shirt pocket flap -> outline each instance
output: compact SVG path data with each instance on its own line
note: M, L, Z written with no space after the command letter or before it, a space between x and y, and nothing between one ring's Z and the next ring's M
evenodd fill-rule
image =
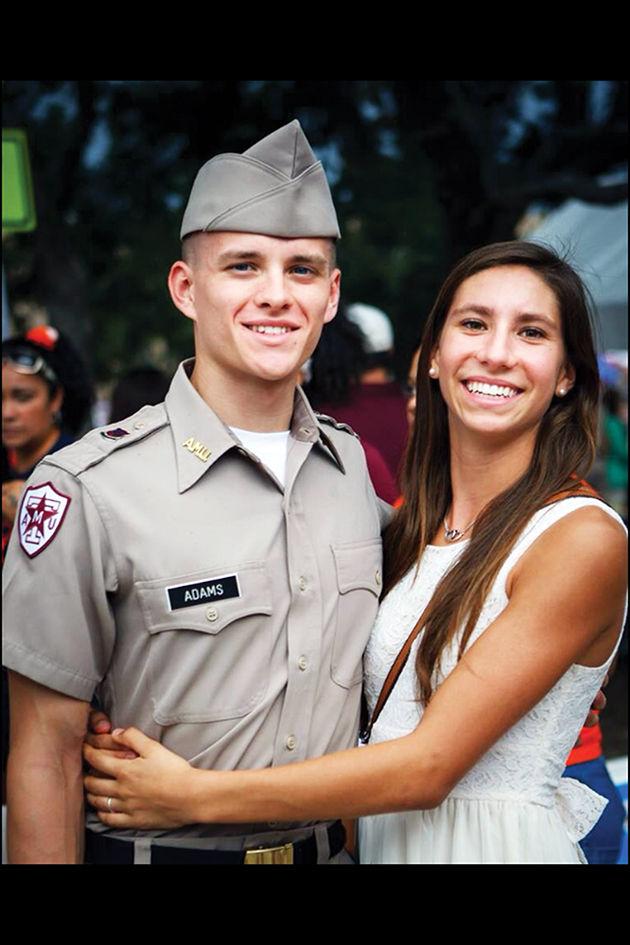
M147 630L151 635L180 628L216 635L233 622L254 614L270 615L272 611L271 587L264 562L250 562L234 568L208 569L182 576L135 583ZM227 586L232 596L223 598L222 594Z
M368 589L378 598L382 587L382 542L380 538L335 546L331 546L335 561L338 589L341 594L358 589Z

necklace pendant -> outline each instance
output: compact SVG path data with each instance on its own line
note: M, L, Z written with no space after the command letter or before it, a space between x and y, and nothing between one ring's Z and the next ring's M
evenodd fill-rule
M456 541L461 536L462 532L455 528L447 528L445 525L445 539L450 542Z

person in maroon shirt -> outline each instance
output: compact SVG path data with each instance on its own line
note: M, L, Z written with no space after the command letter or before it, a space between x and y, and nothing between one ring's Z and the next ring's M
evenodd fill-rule
M399 491L396 481L407 439L406 399L398 383L391 379L391 361L393 346L393 333L390 321L384 313L373 307L358 303L346 307L325 329L311 364L311 381L306 391L317 410L349 425L359 435L366 450L369 471L377 494L392 503ZM381 456L375 457L374 450Z

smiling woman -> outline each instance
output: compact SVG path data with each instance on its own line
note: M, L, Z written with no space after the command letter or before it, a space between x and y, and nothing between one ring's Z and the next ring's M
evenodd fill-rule
M593 459L598 380L587 302L581 280L563 260L541 246L516 242L487 246L460 261L443 285L425 328L418 367L416 419L405 463L404 502L386 533L386 589L363 662L372 745L281 767L247 771L199 771L134 729L116 733L113 744L134 750L139 757L124 761L86 745L87 760L110 777L87 777L88 797L105 825L116 828L164 827L186 823L232 823L365 816L360 825L360 861L373 863L584 863L578 842L597 819L605 802L582 784L562 777L564 762L615 653L624 621L626 540L622 521L581 481ZM406 644L392 686L386 683L390 668Z
M526 266L506 265L483 270L467 278L457 289L431 361L431 378L439 378L441 394L448 408L451 449L465 449L467 445L474 446L476 434L506 436L513 442L520 435L523 456L530 454L540 421L554 395L564 396L573 386L574 370L568 359L563 340L559 305L554 292L540 276Z

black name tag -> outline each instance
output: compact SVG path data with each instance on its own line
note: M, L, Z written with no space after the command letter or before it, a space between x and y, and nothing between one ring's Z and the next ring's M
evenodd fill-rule
M236 574L215 579L166 588L171 610L179 609L196 605L238 597L240 594Z

